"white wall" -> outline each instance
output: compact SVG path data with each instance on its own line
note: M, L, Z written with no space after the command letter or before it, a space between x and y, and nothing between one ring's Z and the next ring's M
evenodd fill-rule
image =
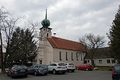
M112 60L114 60L114 58L106 58L104 59L94 59L94 62L96 66L114 66L116 64L116 60L115 63L112 63ZM87 62L87 64L91 64L91 60L90 59L85 59ZM107 63L107 60L110 60L110 63ZM89 60L89 63L88 61Z
M35 63L40 64L40 60L42 60L42 64L51 64L49 63L53 62L53 49L49 42L47 41L41 41L40 48L38 50L38 54L36 58L37 62Z
M84 60L85 53L84 53L77 51L68 50L62 49L58 49L54 48L53 51L53 62L60 62L70 63L74 63L75 65L82 64L83 64L83 60ZM63 60L60 61L59 56L59 52L61 52L61 59ZM71 58L71 53L73 53L73 61ZM77 61L76 54L77 52L78 54L78 59ZM66 60L66 53L67 51L67 56L68 60Z

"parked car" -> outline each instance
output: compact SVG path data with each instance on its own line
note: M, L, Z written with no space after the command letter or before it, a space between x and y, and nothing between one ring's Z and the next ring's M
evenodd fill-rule
M13 65L12 67L7 70L7 75L11 77L24 77L22 76L27 77L27 67L23 65Z
M77 64L76 69L81 70L87 70L92 71L94 68L94 66L86 64L82 65L78 65Z
M32 65L32 66L28 68L28 74L34 74L35 76L38 75L47 75L48 73L48 66L43 64L34 64L36 65Z
M112 79L115 80L120 80L120 64L115 64L117 65L114 65L112 72Z
M67 68L65 64L63 63L52 63L54 64L50 64L48 67L49 72L52 72L54 74L58 73L62 73L65 74L67 70Z
M75 67L73 63L66 63L67 71L70 72L74 72L75 71Z

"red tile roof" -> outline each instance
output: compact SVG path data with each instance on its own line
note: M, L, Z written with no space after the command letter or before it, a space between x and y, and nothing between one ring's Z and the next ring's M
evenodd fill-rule
M64 49L78 51L84 51L84 47L81 43L73 41L60 38L56 37L51 36L53 37L49 38L48 39L49 43L51 44L53 48Z

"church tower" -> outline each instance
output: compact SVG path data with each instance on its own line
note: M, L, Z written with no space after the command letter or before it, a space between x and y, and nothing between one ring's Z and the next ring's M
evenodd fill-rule
M40 23L42 24L42 28L40 28L40 40L44 41L48 39L46 38L50 38L52 34L51 30L53 29L48 27L50 26L50 22L47 18L47 10L46 8L46 12L45 19Z
M50 26L50 22L47 18L47 8L46 10L45 18L46 19L42 20L41 25L42 23L42 28L40 28L39 39L39 46L38 53L36 58L37 62L37 64L47 64L48 62L47 63L48 59L49 58L44 58L48 56L49 50L48 52L49 45L47 39L48 37L49 39L52 35L52 31L51 33L52 28L48 27Z

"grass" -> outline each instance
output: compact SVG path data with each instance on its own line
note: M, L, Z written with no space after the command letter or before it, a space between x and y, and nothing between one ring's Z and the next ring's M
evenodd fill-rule
M96 70L101 71L112 71L112 67L110 66L96 66Z

